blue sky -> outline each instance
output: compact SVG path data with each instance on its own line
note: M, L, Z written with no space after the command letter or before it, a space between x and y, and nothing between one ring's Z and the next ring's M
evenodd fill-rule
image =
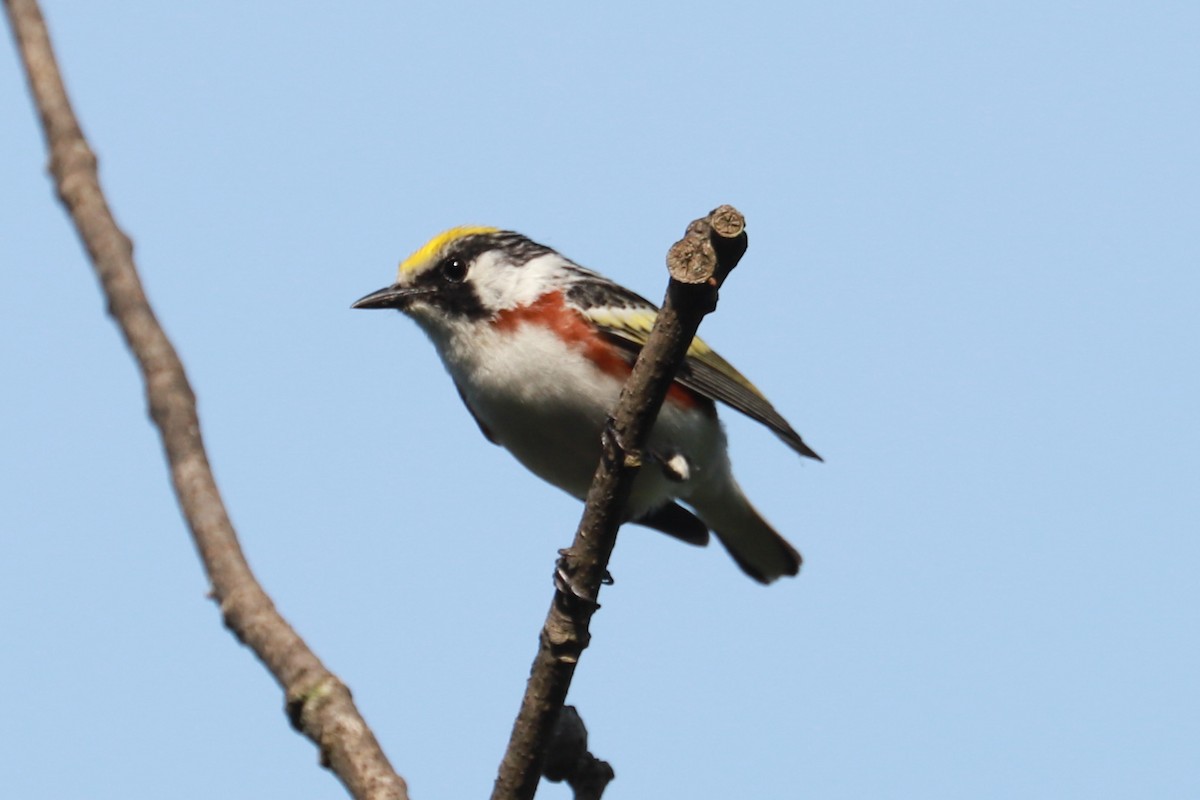
M752 246L702 334L764 390L828 463L804 463L763 428L726 413L736 471L749 497L806 555L801 577L763 589L745 578L718 547L699 551L643 529L626 529L571 697L618 776L607 797L1179 798L1200 796L1200 593L1194 571L1200 559L1200 244L1200 8L1191 3L637 4L288 4L45 3L64 72L118 218L134 239L145 285L192 376L213 464L252 565L286 616L343 680L417 797L478 797L490 791L550 597L554 551L568 543L581 509L479 437L424 336L399 315L350 311L351 301L390 282L397 261L445 226L479 222L517 229L655 299L665 287L664 253L690 220L727 201L746 213ZM13 54L0 58L0 253L4 266L0 474L0 674L8 690L0 741L0 797L344 797L307 742L287 728L279 690L223 629L171 495L138 380L44 173L45 153Z

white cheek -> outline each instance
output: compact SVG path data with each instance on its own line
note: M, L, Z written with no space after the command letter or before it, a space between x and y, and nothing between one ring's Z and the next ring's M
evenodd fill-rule
M543 294L547 287L556 285L565 260L560 255L551 253L535 258L518 267L499 263L499 255L495 253L484 253L472 266L470 277L484 306L490 308L511 308L531 304Z

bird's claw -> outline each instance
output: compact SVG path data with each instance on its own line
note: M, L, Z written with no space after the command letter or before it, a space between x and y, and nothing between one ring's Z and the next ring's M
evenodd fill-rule
M575 560L575 554L569 549L559 550L560 557L556 563L554 581L556 590L560 593L574 598L590 605L595 609L600 608L595 591L591 591L581 579ZM601 579L601 585L612 585L614 581L610 572L606 569Z
M621 460L626 468L636 468L642 466L643 461L641 451L628 447L617 428L614 418L610 416L606 420L604 428L603 439L605 446L603 450L605 458L611 462L617 459Z

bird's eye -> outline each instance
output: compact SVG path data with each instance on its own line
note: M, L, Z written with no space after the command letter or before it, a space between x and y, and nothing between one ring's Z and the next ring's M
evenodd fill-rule
M448 257L441 262L440 269L445 279L451 282L458 283L465 280L468 269L467 263L462 259L455 257Z

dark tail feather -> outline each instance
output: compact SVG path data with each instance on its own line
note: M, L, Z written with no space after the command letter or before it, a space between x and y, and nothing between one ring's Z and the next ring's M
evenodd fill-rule
M757 581L767 584L782 576L797 575L803 561L799 552L770 526L750 504L735 484L730 481L730 490L719 497L689 498L688 502L694 506L701 519L707 524L741 569Z
M709 529L700 519L676 503L670 503L644 515L633 522L667 534L692 545L705 546L709 540Z

